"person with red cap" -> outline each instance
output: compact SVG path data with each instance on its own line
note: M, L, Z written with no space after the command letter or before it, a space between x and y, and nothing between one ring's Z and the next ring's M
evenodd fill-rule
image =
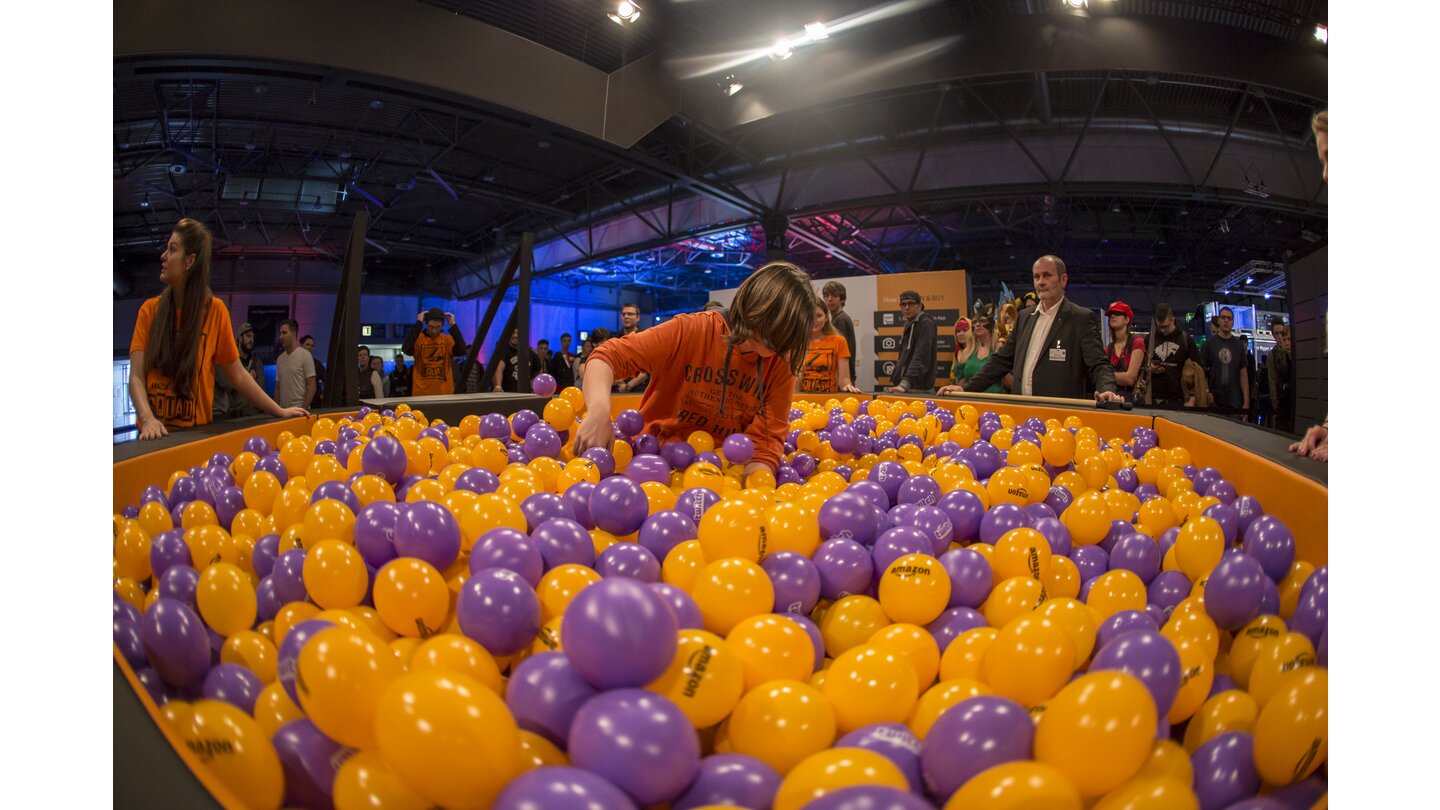
M1111 341L1107 351L1107 358L1114 370L1117 392L1128 401L1134 402L1134 389L1144 362L1146 347L1143 338L1130 332L1134 316L1132 308L1123 301L1114 301L1106 310Z

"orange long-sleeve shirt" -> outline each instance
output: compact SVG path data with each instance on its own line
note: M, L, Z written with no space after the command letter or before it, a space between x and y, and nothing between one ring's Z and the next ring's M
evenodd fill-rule
M775 468L781 459L795 380L787 361L778 355L766 358L728 346L729 326L720 312L681 314L666 323L628 336L609 340L594 349L592 355L610 365L618 378L649 371L652 379L642 398L640 411L645 420L645 430L664 440L686 437L695 430L705 430L718 439L743 431L757 445L753 460Z

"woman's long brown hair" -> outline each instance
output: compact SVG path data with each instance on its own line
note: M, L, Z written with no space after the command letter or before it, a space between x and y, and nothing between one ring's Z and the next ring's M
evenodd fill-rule
M196 259L186 276L181 300L177 302L174 287L168 287L161 293L150 329L145 356L145 373L154 368L169 379L178 396L189 398L195 381L203 325L212 295L209 284L212 246L212 234L202 222L183 217L174 228L185 256L193 255ZM175 328L177 307L180 314L179 329Z

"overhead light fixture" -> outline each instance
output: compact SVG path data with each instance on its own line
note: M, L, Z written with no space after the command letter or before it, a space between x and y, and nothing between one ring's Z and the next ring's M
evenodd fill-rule
M1328 26L1321 24L1317 24L1314 33L1314 38L1322 44L1328 44Z
M619 25L631 24L637 21L641 13L641 8L635 3L628 0L622 0L617 5L615 12L607 13L607 17L612 21Z
M717 83L721 90L728 96L732 96L739 92L744 86L733 73L727 75Z
M818 41L828 38L828 31L825 25L820 22L813 22L805 26L806 37L811 41Z
M1082 9L1086 8L1088 4L1087 0L1065 0L1066 5L1075 9Z
M148 195L141 200L139 204L141 208L146 208L150 207L150 201Z
M1264 297L1264 299L1268 300L1270 299L1272 294L1270 292L1266 292L1263 297Z
M1245 282L1247 286L1253 285L1254 281L1253 277L1247 277Z
M772 48L769 53L770 58L775 61L782 61L790 58L793 54L793 48L787 38L780 38Z

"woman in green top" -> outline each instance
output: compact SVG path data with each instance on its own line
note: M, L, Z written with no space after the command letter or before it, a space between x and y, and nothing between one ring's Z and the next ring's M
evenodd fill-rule
M994 351L995 306L987 304L979 308L972 323L973 327L973 336L962 365L960 365L960 354L957 348L957 360L958 372L954 375L959 383L967 381L978 373ZM1000 385L996 383L985 389L984 393L1005 393Z

